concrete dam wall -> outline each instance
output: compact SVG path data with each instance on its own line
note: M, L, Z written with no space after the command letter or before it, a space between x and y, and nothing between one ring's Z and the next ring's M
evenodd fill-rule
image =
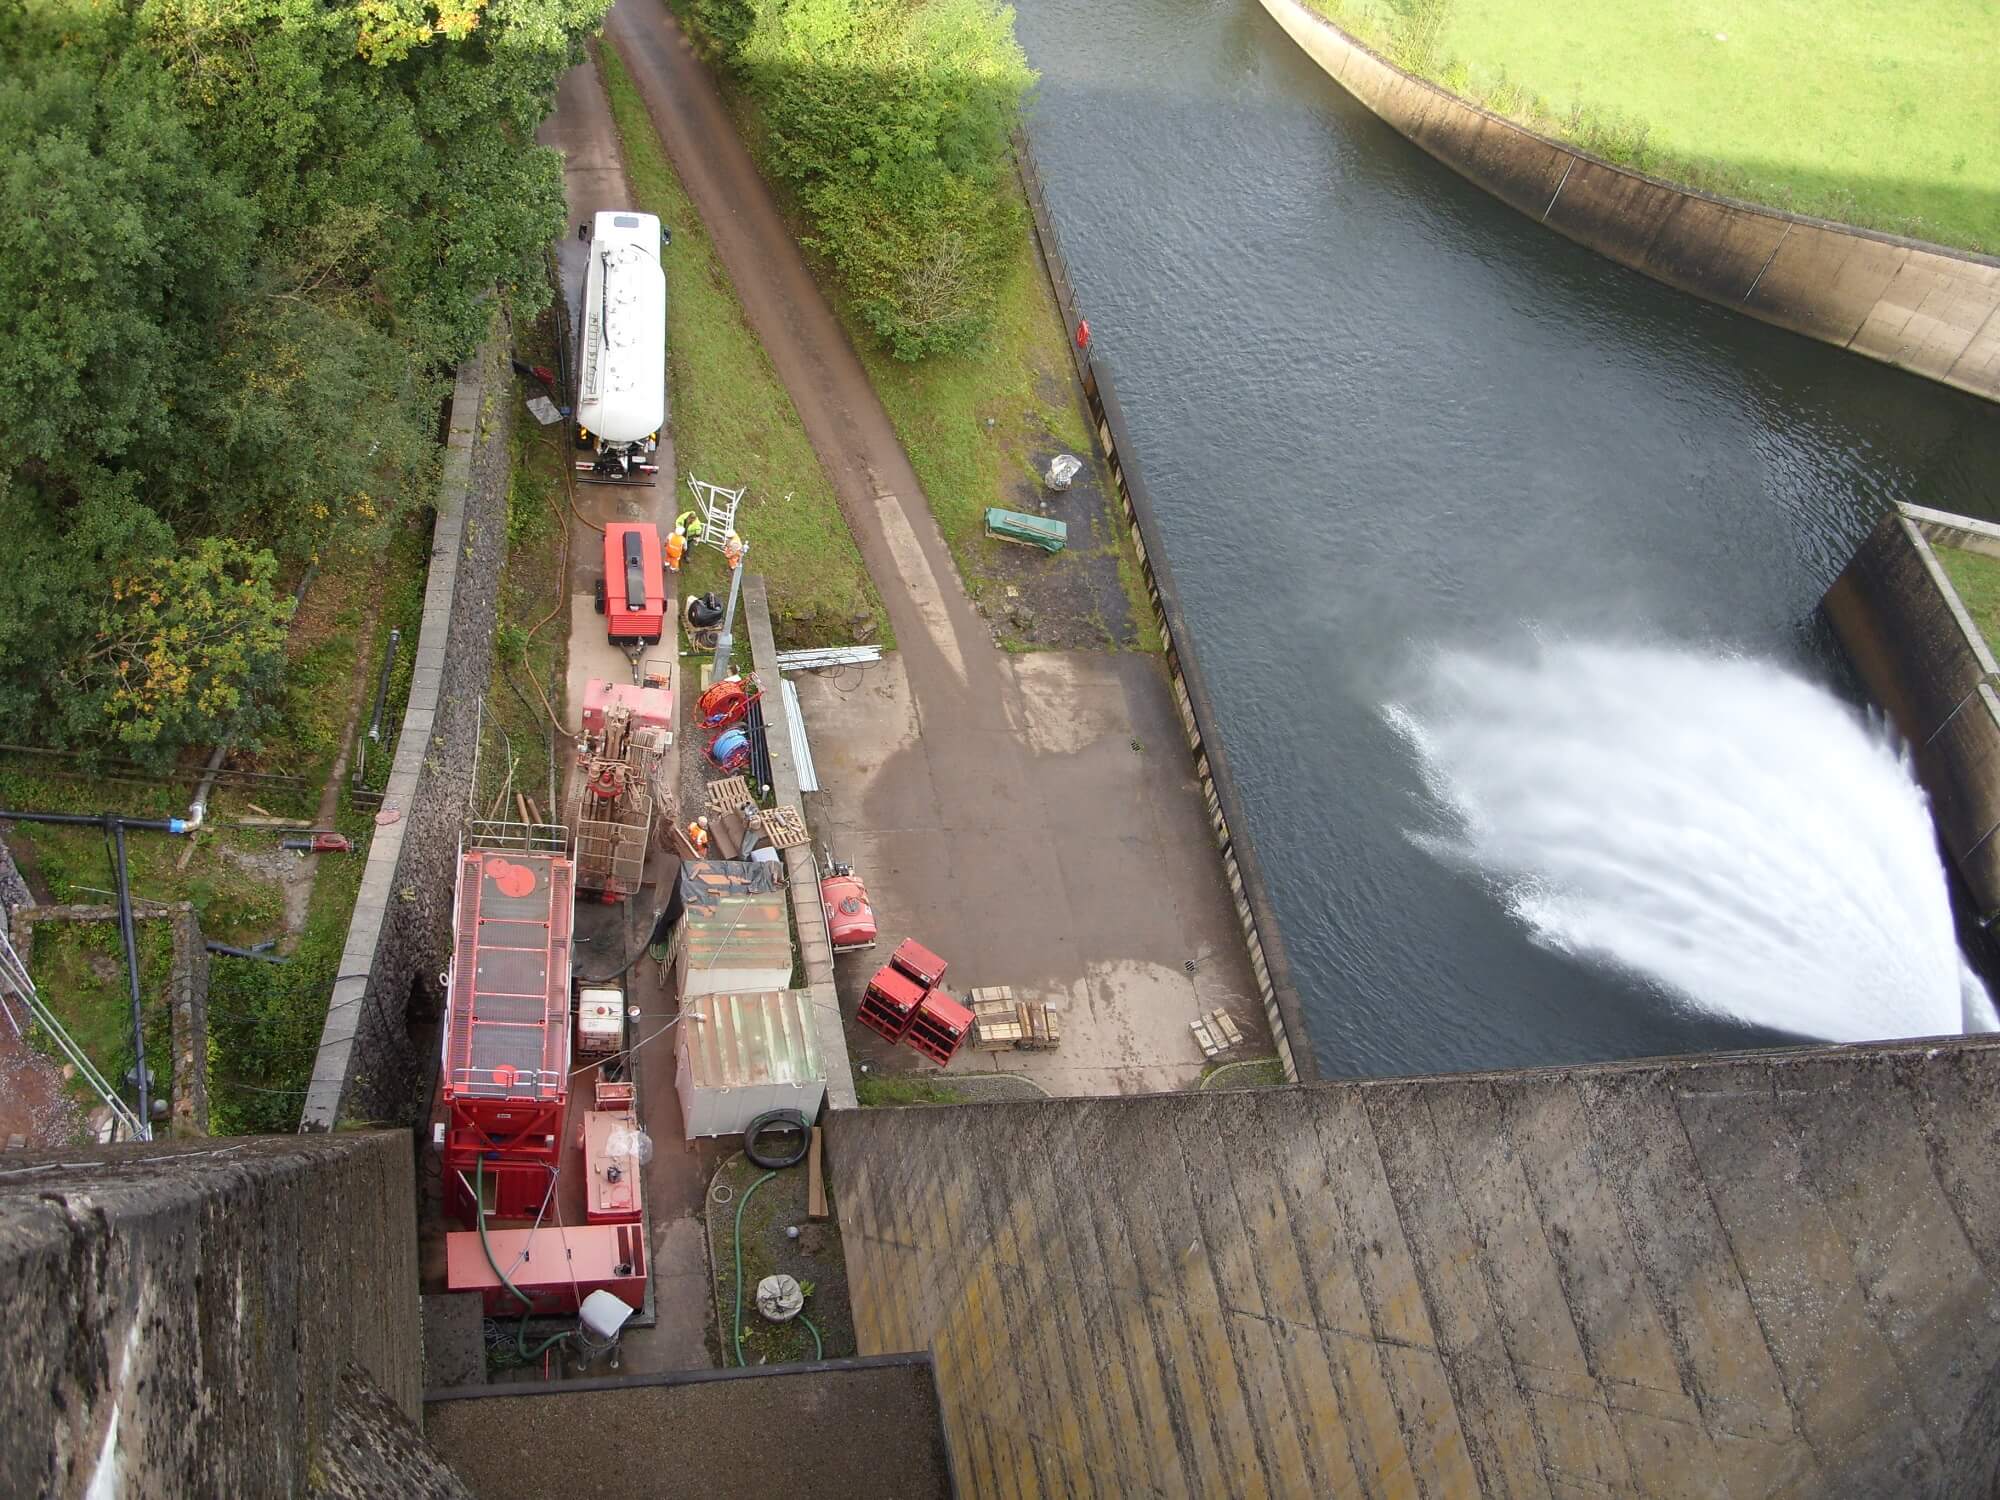
M1778 1052L1533 1072L1201 1094L835 1113L829 1131L862 1352L932 1350L960 1487L969 1495L1963 1495L1992 1493L2000 1435L2000 1046L1954 1042Z
M2000 914L2000 818L2000 666L1929 548L1931 539L2000 557L2000 526L1905 505L1882 519L1826 594L1822 606L1864 684L1912 748L1916 776L1929 795L1940 840L1957 867L1982 920Z
M1627 266L1696 296L1990 399L2000 395L2000 261L1917 241L1782 212L1697 192L1607 162L1522 127L1403 72L1295 0L1262 0L1265 9L1316 63L1368 109L1439 161L1533 219Z

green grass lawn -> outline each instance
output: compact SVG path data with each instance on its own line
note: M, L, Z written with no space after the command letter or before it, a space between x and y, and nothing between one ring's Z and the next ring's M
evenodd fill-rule
M35 925L29 967L38 994L63 1027L111 1085L136 1107L136 1092L123 1087L125 1076L134 1066L130 999L121 932L116 921L42 922ZM166 920L135 920L134 933L139 959L141 997L151 1095L170 1098L173 1063L170 1007L167 994L174 936ZM88 1107L100 1100L80 1074L69 1081L70 1093ZM50 1057L62 1061L54 1044L37 1028L37 1043Z
M672 427L680 487L690 472L711 483L750 486L737 525L751 547L751 568L769 579L775 636L781 647L871 640L892 645L886 614L800 419L760 344L745 322L735 292L614 47L598 47L599 65L620 135L628 178L640 208L659 216L674 234L664 259L668 281L668 333ZM682 594L726 587L726 571L714 548L700 548L681 578Z
M1933 544L1933 550L1954 588L1992 649L2000 653L2000 560L1949 546Z
M1771 0L1753 6L1610 0L1559 7L1525 0L1306 0L1309 5L1400 65L1496 111L1617 162L1695 187L1793 211L1990 253L2000 249L2000 93L1991 76L2000 12L1992 0Z

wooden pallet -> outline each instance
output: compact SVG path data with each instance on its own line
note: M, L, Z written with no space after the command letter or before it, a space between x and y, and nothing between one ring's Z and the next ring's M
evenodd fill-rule
M1191 1031L1206 1058L1212 1058L1242 1044L1242 1034L1225 1009L1218 1008L1204 1014L1190 1024Z
M745 776L737 775L719 779L708 784L706 791L706 808L710 815L752 807L753 801Z
M1016 1008L1020 1022L1026 1033L1017 1045L1024 1050L1054 1050L1060 1045L1060 1027L1058 1015L1045 1004L1037 1002L1020 1002Z
M1013 993L1010 987L999 986L973 989L969 1002L975 1019L973 1047L978 1050L994 1051L1011 1049L1019 1045L1023 1033L1017 1017Z
M795 807L783 806L756 813L753 820L774 848L781 850L807 844L810 836L801 814Z

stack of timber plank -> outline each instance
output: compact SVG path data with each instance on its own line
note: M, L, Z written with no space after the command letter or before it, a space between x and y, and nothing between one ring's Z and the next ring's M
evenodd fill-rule
M1241 1044L1243 1040L1242 1034L1225 1009L1218 1008L1204 1014L1190 1024L1191 1030L1205 1057L1212 1058Z
M1060 1023L1058 1013L1042 1002L1017 1000L1011 986L994 986L974 989L969 1002L975 1019L973 1046L979 1050L1053 1050L1060 1045Z

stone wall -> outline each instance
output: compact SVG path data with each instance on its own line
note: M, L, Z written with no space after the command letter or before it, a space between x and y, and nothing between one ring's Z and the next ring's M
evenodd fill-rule
M411 688L302 1114L301 1129L328 1130L349 1119L402 1123L417 1119L427 1103L431 1062L413 1043L407 1013L413 986L432 986L447 962L455 861L474 767L480 704L490 679L500 577L505 558L511 427L515 403L504 338L496 337L457 372L437 500L433 545Z
M1295 0L1261 0L1265 8L1298 45L1359 102L1439 161L1546 226L1671 286L1796 332L1996 400L2000 395L2000 261L1917 241L1780 212L1692 191L1606 162L1526 129L1403 72Z
M1250 837L1247 814L1238 796L1215 709L1198 658L1109 367L1085 337L1077 341L1082 320L1026 136L1016 133L1015 153L1034 226L1100 448L1105 456L1162 639L1176 713L1203 792L1209 820L1274 1045L1287 1080L1318 1078L1301 1004L1278 930L1277 917Z
M165 1003L170 1009L171 1057L147 1059L149 1075L169 1074L169 1131L176 1137L200 1137L208 1135L207 1051L206 1006L210 959L194 908L189 902L169 903L134 902L134 926L149 921L167 921L172 931L172 948L166 996L141 996L146 1005ZM10 929L15 948L32 969L33 927L51 922L117 923L116 906L62 905L21 905L12 910ZM112 1077L108 1080L115 1089L123 1081Z
M301 1495L323 1467L320 1447L334 1429L342 1368L351 1363L412 1422L418 1419L421 1381L412 1151L407 1132L118 1146L45 1155L10 1154L0 1178L0 1304L9 1331L0 1440L0 1495Z
M931 1350L960 1484L966 1494L1955 1495L1994 1494L2000 1353L2000 1045L1822 1048L1526 1072L1199 1094L836 1112L827 1127L861 1351Z
M1982 922L2000 913L2000 792L2000 665L1956 594L1930 547L1930 538L2000 557L2000 526L1914 507L1901 507L1882 518L1826 594L1822 606L1863 682L1911 747L1916 776L1929 795L1940 841L1957 866Z

